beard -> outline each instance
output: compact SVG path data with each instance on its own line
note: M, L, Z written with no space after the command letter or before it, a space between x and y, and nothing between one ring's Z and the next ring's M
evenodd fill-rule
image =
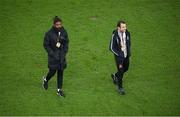
M59 28L55 27L54 26L54 30L57 32L61 32L60 31L62 27Z

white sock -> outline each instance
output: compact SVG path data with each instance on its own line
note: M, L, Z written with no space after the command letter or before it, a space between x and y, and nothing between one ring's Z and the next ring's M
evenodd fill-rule
M62 91L62 89L58 89L58 93L60 91Z
M47 81L46 78L47 77L44 77L44 81Z

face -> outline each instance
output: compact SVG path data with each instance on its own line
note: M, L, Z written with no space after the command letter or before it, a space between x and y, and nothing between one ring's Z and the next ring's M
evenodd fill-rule
M56 29L60 29L62 26L62 22L56 22L54 25L54 26Z
M121 32L125 32L127 28L126 29L126 24L122 23L121 23L119 28L118 26L118 30Z

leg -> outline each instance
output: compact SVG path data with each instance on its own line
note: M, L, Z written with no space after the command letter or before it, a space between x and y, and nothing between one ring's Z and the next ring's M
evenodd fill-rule
M57 79L57 87L58 89L62 89L63 79L63 70L58 70Z
M57 95L61 97L65 97L65 93L64 95L62 88L63 80L63 70L58 69L60 70L58 70L57 79L57 84L58 90L57 91Z
M123 81L122 81L124 73L124 65L123 67L124 60L118 59L118 57L115 57L116 64L118 72L115 74L117 78L115 79L117 79L116 82L118 83L116 83L118 87L118 91L121 95L125 95L125 92L122 83L123 85ZM121 68L120 66L121 64Z
M117 73L115 74L117 78L116 81L117 86L118 84L118 88L122 88L123 87L122 84L123 74L124 76L123 68L119 68Z
M124 62L123 63L124 69L124 73L128 71L129 65L129 58L125 58Z
M117 73L114 75L118 78L116 78L116 83L118 86L118 88L122 88L122 82L124 71L123 62L125 62L119 59L119 58L115 56L115 60L118 72L117 70ZM122 66L122 68L119 67L120 63Z
M56 70L49 69L49 71L46 77L46 81L48 82L54 75L56 72Z
M53 77L56 72L56 70L53 70L49 69L49 71L46 77L43 77L43 84L42 85L45 90L49 89L48 88L48 82L52 77L52 75Z
M124 72L123 68L119 68L117 74L116 72L117 76L117 83L116 83L118 87L118 91L121 95L125 95L125 92L123 86L123 79L122 81L124 73Z

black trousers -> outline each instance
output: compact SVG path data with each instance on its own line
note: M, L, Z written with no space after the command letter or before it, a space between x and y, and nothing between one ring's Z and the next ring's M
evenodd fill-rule
M49 71L46 77L46 80L49 81L55 74L57 70L57 87L58 89L62 89L63 79L63 70L57 69L59 70L49 69Z
M122 81L124 73L128 71L129 65L129 57L125 58L124 60L120 60L117 56L115 56L115 60L117 68L117 73L115 74L117 78L116 81L119 88L122 88L122 85L123 81ZM122 68L119 68L120 63L122 66Z

